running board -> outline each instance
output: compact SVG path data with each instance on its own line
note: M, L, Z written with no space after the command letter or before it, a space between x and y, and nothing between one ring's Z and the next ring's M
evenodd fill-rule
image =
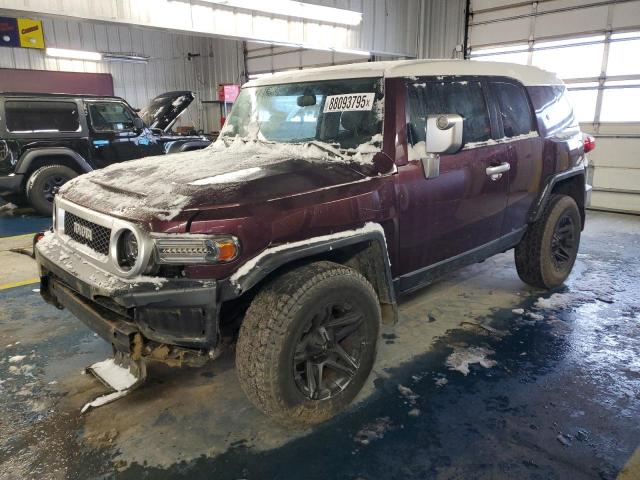
M81 408L81 413L84 413L91 408L95 408L112 402L123 397L143 384L147 377L146 366L143 359L134 360L128 355L118 352L114 357L94 364L85 369L85 373L90 373L94 376L107 387L112 390L112 392L101 396L86 404Z

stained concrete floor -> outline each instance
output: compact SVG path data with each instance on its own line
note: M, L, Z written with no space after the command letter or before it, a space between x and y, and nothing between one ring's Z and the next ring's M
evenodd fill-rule
M640 349L640 217L590 212L576 267L566 286L552 292L537 291L519 282L510 252L464 269L401 301L399 325L384 328L378 359L365 391L347 412L321 426L304 431L286 431L256 411L244 397L235 376L232 351L203 368L180 370L151 365L149 382L121 400L81 416L80 406L105 391L95 379L81 373L84 367L110 355L109 347L68 313L43 304L34 284L0 291L0 478L146 478L273 479L572 478L640 478ZM7 257L0 264L0 272L17 257Z

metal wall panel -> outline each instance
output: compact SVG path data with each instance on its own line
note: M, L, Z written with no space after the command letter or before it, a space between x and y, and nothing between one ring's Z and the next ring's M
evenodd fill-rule
M151 56L148 64L140 64L111 61L96 62L48 58L42 50L0 47L0 67L59 71L109 73L113 76L115 94L124 98L135 107L142 107L152 98L161 93L173 90L187 89L195 91L199 100L215 100L218 83L240 83L243 69L242 44L238 41L191 36L121 25L48 18L43 18L43 26L47 45L62 48L109 52L133 52ZM184 124L192 124L207 131L218 128L218 112L214 105L205 106L195 101L182 118ZM190 60L186 59L188 53L201 55Z
M463 53L461 48L464 42L465 16L466 0L420 0L420 12L413 13L419 20L418 28L419 30L417 50L419 58L462 58ZM455 51L458 45L461 51Z
M304 44L365 50L377 53L413 57L416 53L417 20L415 14L420 0L307 0L307 2L331 7L347 9L363 13L363 22L357 26L347 26L264 14L259 12L233 8L192 0L74 0L54 1L50 0L3 0L1 8L10 13L27 13L156 28L194 35L212 35L244 40L257 40L283 43Z

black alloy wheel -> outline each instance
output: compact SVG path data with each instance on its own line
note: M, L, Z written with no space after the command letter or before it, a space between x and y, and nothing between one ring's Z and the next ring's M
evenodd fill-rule
M345 300L337 305L333 302L319 305L316 314L308 321L308 327L298 340L294 351L293 364L295 382L301 393L310 400L326 400L344 390L352 380L361 364L365 341L363 326L364 313L359 308Z

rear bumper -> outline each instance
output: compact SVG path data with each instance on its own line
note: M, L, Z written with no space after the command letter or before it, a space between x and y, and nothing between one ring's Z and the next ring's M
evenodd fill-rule
M7 196L13 194L20 193L23 180L23 175L19 174L14 175L0 176L0 196Z
M184 361L192 354L198 356L215 348L218 338L218 320L219 308L216 294L217 286L215 282L186 279L165 279L161 282L142 279L135 281L124 281L84 262L61 245L54 251L50 248L41 248L37 243L36 258L40 272L42 298L59 308L65 308L119 351L131 354L137 352L143 355L153 356L158 347L162 347L165 355L177 355ZM65 258L55 262L55 258Z

